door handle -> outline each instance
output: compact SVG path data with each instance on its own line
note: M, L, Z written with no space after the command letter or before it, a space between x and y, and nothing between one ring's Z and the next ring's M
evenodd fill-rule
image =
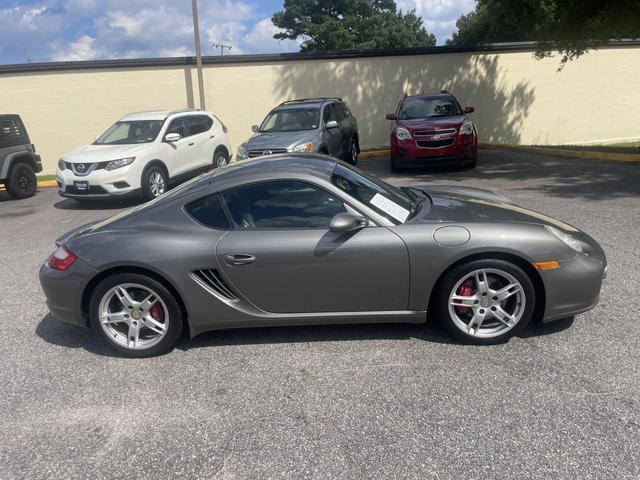
M252 255L248 254L226 254L224 256L225 262L229 265L236 265L236 266L249 264L253 263L256 259L256 257Z
M192 142L187 145L189 146L193 146L194 144L194 142Z
M211 139L215 138L215 134L212 135L211 134L209 138Z

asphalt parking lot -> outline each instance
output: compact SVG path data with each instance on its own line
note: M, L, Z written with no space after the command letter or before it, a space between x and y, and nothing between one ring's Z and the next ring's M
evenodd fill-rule
M0 305L0 479L78 478L337 479L389 478L444 479L528 478L635 479L640 478L640 250L640 165L483 150L477 169L390 173L387 158L364 159L360 166L396 184L453 183L497 190L527 208L542 211L587 231L604 246L610 265L599 306L588 313L546 326L531 326L524 335L498 347L477 347L455 344L436 324L271 328L207 333L160 358L133 360L114 357L90 331L56 322L47 312L36 271L51 252L56 238L76 225L110 215L127 204L81 204L59 197L54 189L42 189L35 198L12 202L0 191L0 218L3 260Z

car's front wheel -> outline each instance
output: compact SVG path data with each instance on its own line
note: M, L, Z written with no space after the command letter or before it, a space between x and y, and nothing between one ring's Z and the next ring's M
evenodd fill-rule
M177 301L164 285L149 277L138 274L115 274L101 281L93 292L90 303L90 314L91 320L103 339L115 350L129 357L148 357L165 353L174 347L183 329L183 316Z
M18 162L11 167L8 180L5 186L7 191L11 197L18 199L22 199L30 197L36 193L37 185L37 179L34 170L28 163L22 162Z
M148 200L158 197L166 192L168 185L168 178L164 169L156 164L144 170L142 177L141 183L143 199Z
M535 306L535 290L529 275L517 265L503 260L491 259L482 259L468 262L453 269L444 276L439 285L433 307L436 315L447 330L456 337L466 343L479 344L493 344L502 343L523 330L531 319Z

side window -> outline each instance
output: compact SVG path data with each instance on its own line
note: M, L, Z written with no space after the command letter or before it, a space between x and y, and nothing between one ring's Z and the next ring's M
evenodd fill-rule
M347 113L343 104L339 103L335 103L337 104L334 104L334 108L336 117L336 119L339 123L344 121L347 117Z
M232 218L235 228L242 229L306 228L328 229L331 220L336 213L346 212L342 201L322 189L301 181L286 180L261 183L237 188L222 194Z
M184 119L190 136L205 132L211 129L213 121L210 117L202 115L196 116L189 116Z
M326 106L323 112L323 120L325 124L328 122L336 119L334 108L332 104L330 104Z
M187 213L199 222L209 227L216 229L226 230L230 229L230 225L226 215L222 207L220 199L218 195L213 195L211 196L205 197L190 203L185 208Z
M188 136L187 129L182 118L176 118L172 120L165 134L165 135L171 133L176 133L180 134L183 138Z

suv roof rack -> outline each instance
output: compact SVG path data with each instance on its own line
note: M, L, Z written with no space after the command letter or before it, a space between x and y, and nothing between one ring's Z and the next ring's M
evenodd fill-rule
M194 111L201 111L201 109L197 108L183 108L185 109L180 109L172 110L168 112L168 116L180 113L182 113Z
M309 97L311 98L307 98L297 99L285 101L278 105L279 106L291 104L308 102L313 101L323 101L330 100L339 101L343 101L342 98L338 97Z

